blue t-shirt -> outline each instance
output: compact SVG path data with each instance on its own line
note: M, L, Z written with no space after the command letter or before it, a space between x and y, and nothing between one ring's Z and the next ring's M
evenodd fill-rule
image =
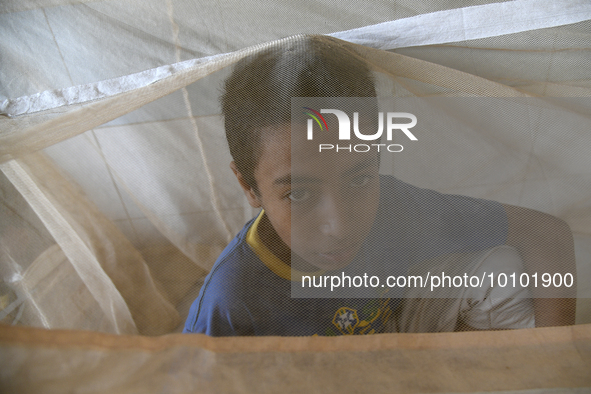
M256 240L256 226L263 213L249 221L220 255L204 282L199 295L191 307L184 331L188 333L204 333L211 336L262 335L293 336L368 334L383 332L399 301L393 293L378 294L373 298L293 298L288 266L281 262ZM504 207L496 202L455 195L448 195L412 186L390 176L380 176L380 202L375 221L357 260L369 261L373 265L386 268L391 275L404 275L410 266L446 253L481 250L505 243L508 225ZM344 272L352 275L365 271L369 268L354 262Z

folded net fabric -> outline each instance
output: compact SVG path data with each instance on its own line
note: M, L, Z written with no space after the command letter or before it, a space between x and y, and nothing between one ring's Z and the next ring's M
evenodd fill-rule
M591 192L590 157L591 137L584 129L591 119L590 12L587 2L522 1L492 4L456 2L378 4L368 11L355 4L315 1L300 5L275 4L263 10L254 4L233 2L223 6L169 0L145 2L8 2L0 6L0 30L6 39L0 45L3 62L0 91L3 97L0 139L0 184L2 188L0 315L3 324L62 329L83 329L119 334L159 335L179 330L204 277L225 245L256 212L249 206L231 172L218 101L221 85L238 59L303 38L297 34L330 34L345 41L375 72L380 97L426 99L446 97L495 98L531 109L531 125L555 119L557 123L514 130L500 123L484 126L462 104L442 109L427 100L422 102L456 119L457 133L441 139L424 136L403 154L382 156L381 171L418 186L533 208L556 216L568 222L574 234L578 281L577 323L591 323L591 264Z

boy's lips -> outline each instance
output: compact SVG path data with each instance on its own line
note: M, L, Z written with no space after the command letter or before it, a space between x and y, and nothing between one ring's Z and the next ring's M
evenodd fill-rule
M353 246L348 246L350 247L345 247L341 248L333 249L329 251L319 253L320 256L330 261L339 263L348 261L353 259L355 255L357 248Z

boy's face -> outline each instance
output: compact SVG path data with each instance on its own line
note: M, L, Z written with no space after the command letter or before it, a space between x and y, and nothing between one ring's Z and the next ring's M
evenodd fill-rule
M349 264L360 249L374 221L379 201L379 159L375 150L366 153L342 151L318 151L318 143L337 143L330 134L324 133L314 137L313 143L305 139L304 127L293 134L301 137L291 138L289 125L263 132L262 153L254 174L260 192L255 201L264 208L267 216L276 233L291 250L295 254L313 266L326 270L342 268ZM354 144L364 141L351 140L342 142Z

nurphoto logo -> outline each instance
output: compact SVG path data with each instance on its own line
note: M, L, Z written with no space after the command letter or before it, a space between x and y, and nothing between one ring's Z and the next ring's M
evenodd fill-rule
M375 141L381 139L384 131L384 123L386 123L386 140L391 142L395 130L401 131L412 141L418 140L413 133L409 130L417 124L417 119L414 114L405 112L386 112L385 117L383 112L378 112L378 130L372 134L365 134L360 131L359 124L359 112L353 112L353 131L356 138L365 141ZM316 123L321 132L328 132L328 126L326 121L322 114L332 114L336 116L338 121L338 137L339 141L344 141L351 140L351 121L348 115L344 111L336 109L320 109L320 112L309 107L301 107L305 110L302 112L310 117L307 121L307 140L313 140L314 134L314 123ZM402 152L403 146L399 144L359 144L351 145L327 144L319 144L319 151L327 150L365 152L369 151L374 147L379 151L383 146L390 152ZM411 120L400 124L401 119Z

